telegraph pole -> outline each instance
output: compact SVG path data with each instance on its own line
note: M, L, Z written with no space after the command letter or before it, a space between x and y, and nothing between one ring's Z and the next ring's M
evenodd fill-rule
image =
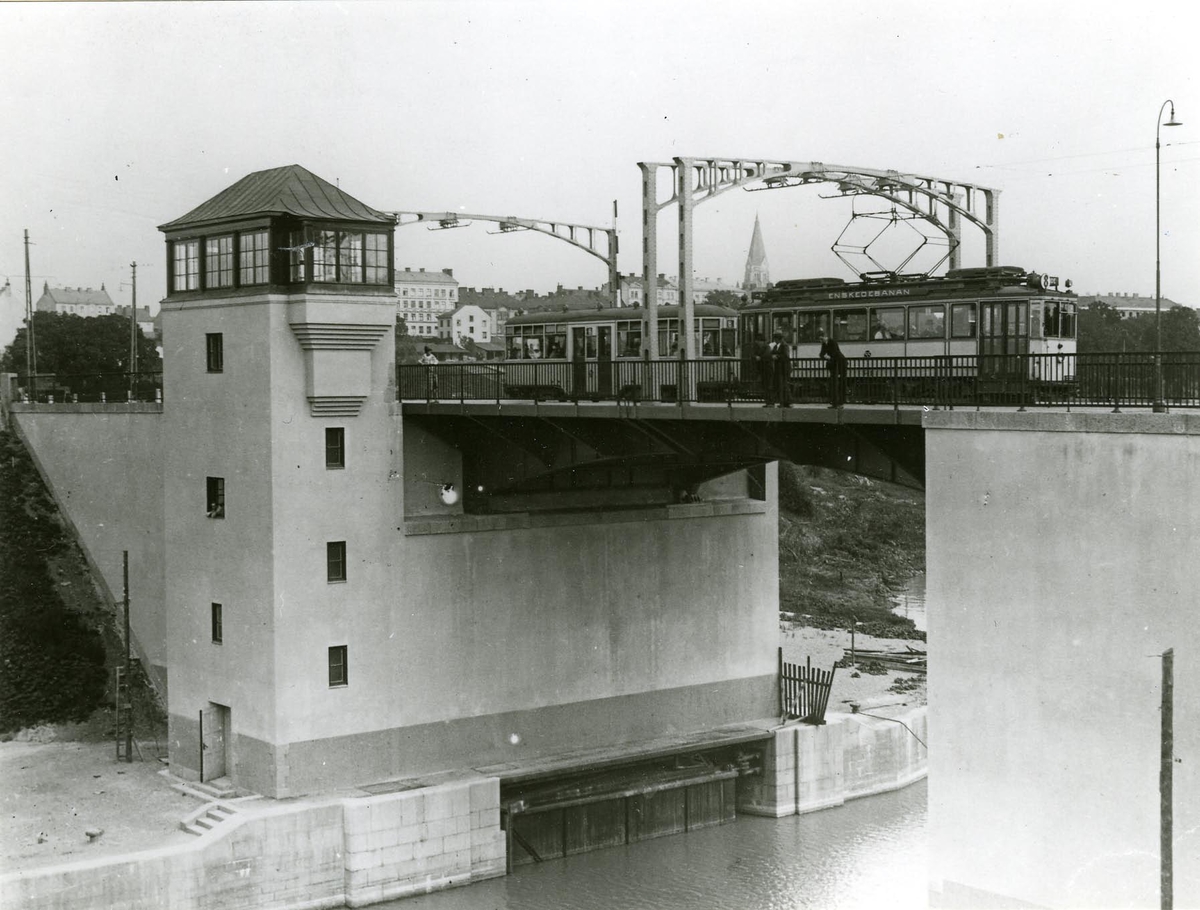
M36 350L31 287L29 248L30 243L28 229L24 229L25 284L26 310L26 366L31 400L36 401Z
M1173 702L1173 649L1167 649L1162 654L1161 730L1160 769L1160 905L1163 910L1172 910L1173 906Z
M130 322L129 401L134 401L136 396L137 347L138 327L137 323L136 282L136 273L137 263L135 261L130 263L132 274L132 300Z

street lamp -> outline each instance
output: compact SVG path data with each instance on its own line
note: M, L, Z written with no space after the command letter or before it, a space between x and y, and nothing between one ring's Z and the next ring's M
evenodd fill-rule
M1163 399L1161 322L1161 272L1160 249L1161 236L1160 221L1160 143L1161 126L1169 127L1182 125L1175 118L1173 100L1167 99L1160 108L1156 124L1156 286L1155 301L1156 305L1155 316L1156 343L1155 348L1155 386L1153 408L1154 413L1164 413L1167 409ZM1162 123L1162 112L1170 105L1170 117L1167 123Z

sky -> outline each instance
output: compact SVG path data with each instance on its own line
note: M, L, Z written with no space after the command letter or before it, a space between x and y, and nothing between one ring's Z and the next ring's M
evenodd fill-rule
M765 158L909 172L998 188L999 262L1070 278L1078 292L1155 294L1155 116L1169 98L1183 126L1160 129L1162 295L1200 307L1200 97L1194 19L1182 2L853 2L462 2L276 2L260 3L0 3L0 274L23 296L23 230L28 229L34 300L43 286L106 287L118 304L130 302L130 262L137 262L138 302L154 309L165 292L165 245L158 229L253 171L299 163L376 209L481 213L609 227L617 204L621 272L641 272L641 161L667 162L676 156ZM732 190L695 208L695 277L741 281L755 216L761 220L772 279L854 276L830 249L849 224L848 243L864 245L887 221L860 217L871 205L831 196L832 186L815 186L759 193ZM530 232L498 235L494 224L479 222L452 232L405 225L396 233L397 267L451 268L463 286L537 290L602 285L605 264L561 242ZM659 213L659 272L677 275L677 206ZM920 242L911 224L899 223L871 249L890 256ZM984 265L980 235L966 230L962 266ZM927 244L914 264L941 257Z

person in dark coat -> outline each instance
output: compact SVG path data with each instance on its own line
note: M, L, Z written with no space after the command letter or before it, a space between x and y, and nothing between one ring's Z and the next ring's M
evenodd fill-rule
M840 349L838 343L822 331L819 335L821 346L819 353L820 358L827 361L827 367L830 373L831 399L830 407L838 408L843 406L845 398L846 366L846 358Z
M754 344L754 360L757 367L759 380L763 390L764 398L764 407L771 407L774 399L774 378L773 365L770 346L758 339Z
M790 354L788 345L784 343L782 333L776 332L769 348L772 372L772 385L775 401L781 407L791 407L790 396Z

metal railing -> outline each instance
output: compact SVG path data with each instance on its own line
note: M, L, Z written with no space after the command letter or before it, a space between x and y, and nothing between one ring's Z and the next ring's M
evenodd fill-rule
M69 374L43 373L17 376L15 394L18 401L52 404L57 403L99 403L162 402L162 371L147 371L143 372L108 372Z
M1064 406L1151 407L1154 401L1154 353L1086 354L1005 354L850 358L845 365L845 400L847 404L949 406ZM578 363L537 361L443 364L435 366L397 364L397 398L402 401L533 401L647 403L762 403L765 399L764 380L755 364L733 359L682 360L668 359ZM1163 400L1172 407L1200 407L1200 352L1163 353ZM826 363L813 357L792 360L788 385L793 403L829 403L833 381Z

